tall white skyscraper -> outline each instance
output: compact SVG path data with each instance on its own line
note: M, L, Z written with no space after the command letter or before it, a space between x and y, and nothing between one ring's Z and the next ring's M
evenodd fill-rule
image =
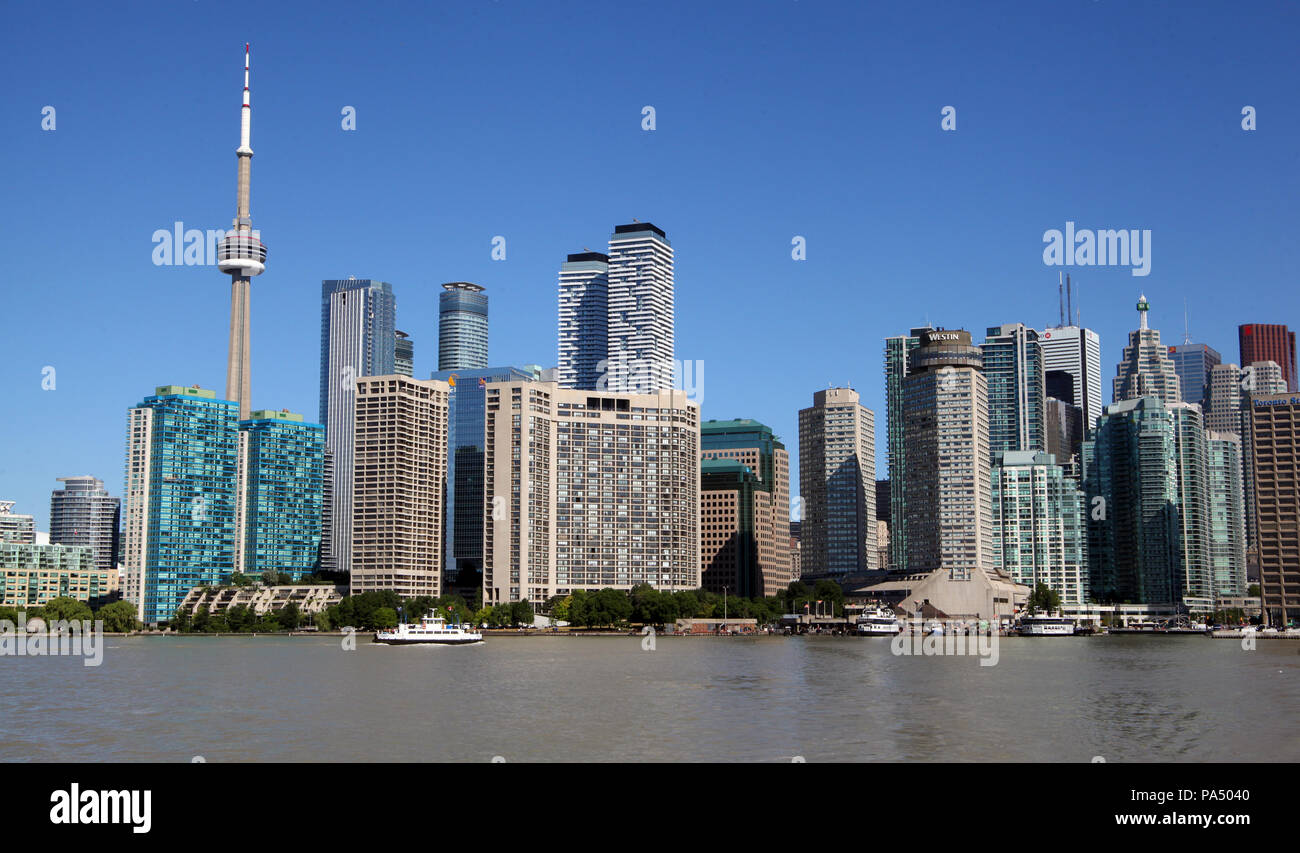
M616 226L609 243L606 380L600 389L628 393L644 393L673 388L674 380L674 296L673 251L664 231L649 223L635 223Z
M603 369L602 362L606 359L608 343L608 312L609 256L598 252L569 254L559 273L558 384L565 389L595 390Z
M1072 381L1071 399L1065 401L1082 409L1084 429L1092 429L1103 412L1101 377L1100 339L1095 331L1075 325L1046 328L1038 336L1043 355L1044 370L1048 383L1048 395L1052 397L1052 372L1059 371L1068 374Z
M395 301L390 284L385 282L351 278L344 280L326 280L322 282L322 340L320 386L320 423L326 426L327 475L331 480L323 488L330 501L323 509L321 569L349 571L352 546L353 475L356 380L362 377L394 374Z

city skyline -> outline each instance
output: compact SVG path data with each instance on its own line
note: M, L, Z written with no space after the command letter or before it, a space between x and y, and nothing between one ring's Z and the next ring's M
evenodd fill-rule
M677 299L676 356L709 364L704 418L749 417L770 424L789 448L797 443L796 412L819 387L851 384L880 421L885 411L879 344L920 324L977 329L1015 321L1040 330L1056 320L1055 272L1042 263L1042 232L1069 220L1099 226L1153 228L1153 273L1137 283L1125 267L1072 270L1085 326L1101 333L1103 377L1116 365L1138 291L1153 302L1151 325L1175 341L1186 296L1194 337L1229 357L1240 323L1296 323L1284 280L1294 254L1286 239L1291 177L1273 180L1297 120L1270 105L1283 99L1266 57L1286 55L1257 44L1236 68L1197 73L1198 95L1153 101L1181 79L1140 58L1100 75L1075 108L1151 109L1144 122L1108 121L1080 133L1107 141L1110 160L1070 147L1079 176L1050 170L1060 144L1052 127L1070 119L1038 90L936 79L910 85L877 81L853 67L853 86L881 96L880 113L819 87L849 54L808 71L792 64L807 42L783 48L719 116L703 119L688 79L699 64L675 72L661 58L650 61L663 83L612 62L610 80L567 85L536 103L537 89L484 97L502 82L485 57L467 66L485 75L461 95L440 90L428 111L396 98L386 69L336 70L324 59L293 68L281 15L259 24L259 224L274 232L276 265L258 280L258 323L253 326L253 407L312 412L316 387L315 288L321 279L372 276L390 282L402 305L400 324L417 341L415 377L432 373L439 281L480 281L494 296L492 364L554 363L555 273L570 252L633 217L659 224L673 236ZM48 530L48 487L54 477L88 473L120 497L123 413L150 388L179 381L221 391L229 305L211 270L152 264L150 236L158 229L215 227L227 223L233 53L249 39L239 23L211 23L197 9L155 26L157 49L100 82L69 72L109 51L92 43L82 61L56 43L44 54L16 53L38 73L18 76L19 103L31 103L30 115L8 116L8 136L34 171L17 175L15 194L32 197L36 213L8 234L42 261L18 260L13 276L41 286L11 289L11 308L30 320L15 328L12 345L22 356L3 386L17 416L4 419L5 441L31 450L0 465L2 495ZM842 197L837 176L861 142L805 136L830 129L831 112L872 133L871 160L903 173L896 179L870 163L860 181L903 209L886 213ZM418 165L400 136L423 136L440 109L459 110L487 123L438 153L463 162L464 181ZM514 122L540 137L575 93L600 106L578 126L594 136L565 155L549 142L530 154L501 145ZM1261 37L1249 20L1173 23L1187 58ZM437 216L421 190L448 181L452 202L470 202L476 173L502 168L493 198ZM722 322L737 305L775 328L761 384L747 350L748 324ZM934 62L949 70L1011 38L975 15L971 37ZM750 222L733 216L736 204L770 208L769 190L748 188L758 167L791 200L786 211ZM683 142L740 141L738 160L712 177L704 158L682 154ZM1187 146L1174 164L1119 166L1176 129ZM1180 171L1211 149L1222 166L1186 205ZM1223 281L1244 279L1265 297L1236 314L1216 308ZM101 120L100 87L113 85L137 119L129 129ZM778 31L810 15L825 35L828 13L801 8L759 17L758 29ZM499 33L505 51L540 21L525 15ZM137 186L117 189L114 174L136 160L148 163ZM636 53L649 61L672 28L656 24ZM827 36L837 49L870 20L849 10L843 34ZM77 230L87 252L66 252L67 223L92 222L95 230ZM1260 132L1240 129L1240 108L1249 102L1261 109ZM695 40L717 35L724 19L704 9ZM1139 11L1115 54L1156 22ZM612 187L606 174L634 156L643 167ZM772 153L822 144L825 163ZM907 230L949 235L923 255ZM1039 117L1018 136L1005 132L1009 112ZM71 29L110 28L104 10L92 10ZM18 39L42 24L26 9L15 16ZM888 472L882 422L876 425L877 475ZM57 130L39 130L40 107L58 108ZM941 131L939 110L957 105L957 131ZM1145 91L1127 95L1117 83L1144 74ZM357 110L357 131L340 129L340 110ZM790 258L793 238L807 239L807 261ZM656 107L656 130L641 130L644 105ZM933 186L952 203L935 208L922 190ZM496 236L505 237L505 260L491 259ZM318 180L332 159L347 173ZM881 45L905 72L914 62ZM979 212L987 198L1006 195L990 214ZM414 169L420 178L405 188L394 181ZM598 164L594 172L571 173L585 158ZM1076 14L1085 33L1105 26ZM55 370L53 389L42 388L46 366ZM1104 173L1113 179L1093 190L1090 176ZM1033 59L1055 63L1045 46Z

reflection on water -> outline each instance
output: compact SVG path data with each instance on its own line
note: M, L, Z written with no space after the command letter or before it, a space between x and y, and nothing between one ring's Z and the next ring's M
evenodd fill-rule
M1300 642L1261 640L1252 652L1233 641L1182 637L1002 638L998 665L982 668L976 656L893 656L887 638L658 638L656 651L642 651L639 638L494 637L480 646L448 648L392 647L363 643L345 652L337 638L114 638L99 668L83 668L80 658L0 658L6 688L0 696L0 760L190 761L197 754L210 761L489 761L498 754L510 761L792 761L1053 761L1258 761L1300 761L1300 724L1294 712L1300 695Z

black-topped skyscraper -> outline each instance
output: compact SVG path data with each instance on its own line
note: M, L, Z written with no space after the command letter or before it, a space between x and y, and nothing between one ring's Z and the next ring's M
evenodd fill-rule
M237 150L237 210L232 229L218 244L218 268L232 277L231 313L225 398L239 403L239 419L246 419L250 412L250 328L251 322L250 293L251 277L263 273L266 256L266 248L251 227L250 199L251 167L250 126L249 47L246 43L246 49L240 144Z
M631 393L649 393L674 387L674 253L664 231L650 223L635 222L616 226L609 240L608 261L607 367L605 387L596 389Z

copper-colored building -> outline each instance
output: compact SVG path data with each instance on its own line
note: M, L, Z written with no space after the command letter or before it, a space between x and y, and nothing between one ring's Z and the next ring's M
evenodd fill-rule
M1293 394L1253 396L1250 413L1251 437L1251 462L1254 472L1254 497L1262 605L1266 621L1275 626L1300 623L1300 396Z

